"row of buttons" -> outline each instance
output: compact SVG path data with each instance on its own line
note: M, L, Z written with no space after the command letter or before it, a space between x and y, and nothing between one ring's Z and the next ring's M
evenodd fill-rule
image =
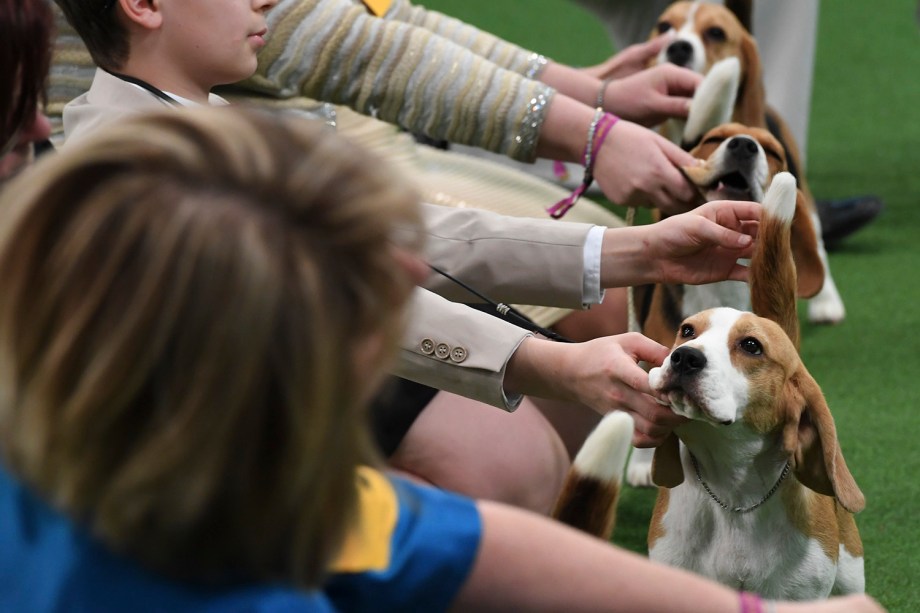
M422 353L426 355L433 355L438 358L444 360L448 359L456 363L461 363L467 358L468 352L466 348L459 346L451 348L447 343L435 343L432 339L426 338L420 342L419 347Z

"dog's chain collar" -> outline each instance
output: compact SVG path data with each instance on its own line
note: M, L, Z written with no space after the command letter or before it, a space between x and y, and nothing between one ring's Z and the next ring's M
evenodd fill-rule
M787 461L778 479L774 485L761 500L749 507L732 507L724 502L712 491L708 485L702 478L699 466L697 460L691 452L690 457L694 467L697 479L702 486L709 495L722 509L739 514L746 513L754 510L764 504L767 500L773 496L789 473L790 467L790 463Z

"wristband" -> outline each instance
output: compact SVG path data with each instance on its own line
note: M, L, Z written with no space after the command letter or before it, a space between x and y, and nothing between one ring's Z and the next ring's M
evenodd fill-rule
M763 601L759 595L749 592L739 592L740 602L740 613L775 613L776 609L776 605L775 601Z
M578 200L590 186L593 182L593 173L596 158L604 141L612 128L620 119L611 113L606 113L599 106L589 127L586 144L583 154L583 164L586 169L581 184L567 197L548 208L547 212L555 219L561 218Z

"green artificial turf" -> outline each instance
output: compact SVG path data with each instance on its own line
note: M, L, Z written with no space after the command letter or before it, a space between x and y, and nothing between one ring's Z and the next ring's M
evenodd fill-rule
M867 590L894 613L920 612L920 590L913 583L920 574L920 554L912 550L920 541L920 453L915 446L920 429L920 265L920 35L915 17L917 0L887 0L883 2L822 2L809 141L808 176L813 191L819 199L871 193L883 196L887 209L872 225L850 238L831 254L831 268L848 310L846 322L836 327L803 326L803 359L823 389L837 424L839 438L849 466L867 498L867 509L857 517L866 551ZM612 49L598 21L567 0L419 0L420 4L458 17L526 47L575 66L602 62ZM626 489L621 502L615 542L644 553L645 532L654 498L653 491Z

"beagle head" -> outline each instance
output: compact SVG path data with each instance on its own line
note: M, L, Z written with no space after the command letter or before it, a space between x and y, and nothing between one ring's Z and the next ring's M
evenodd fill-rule
M864 507L864 498L847 467L837 440L835 426L822 392L801 361L794 343L781 325L769 319L729 308L717 308L700 313L685 320L680 328L674 348L662 366L651 370L649 378L652 389L667 394L673 411L686 417L707 422L718 428L743 427L765 436L778 438L799 482L818 493L836 497L847 510L856 513ZM676 449L676 437L670 443L675 448L660 453L656 450L653 478L660 486L673 487L684 480Z
M707 201L716 200L744 200L762 202L768 187L777 173L788 170L783 146L767 130L748 127L734 122L716 127L705 134L698 145L691 150L690 154L703 162L697 166L684 168L685 174L700 191Z
M767 190L777 174L788 170L785 150L776 138L764 129L731 123L718 126L707 132L690 153L702 162L698 165L682 169L687 178L695 185L704 201L721 200L746 200L763 202ZM797 290L800 297L814 296L823 286L825 273L809 208L803 192L796 189L794 216L792 222L792 250L797 272Z
M733 57L738 58L741 68L739 91L736 100L735 120L750 125L764 125L765 106L760 59L755 40L731 10L722 5L701 2L681 1L670 5L660 17L651 35L656 36L664 34L670 35L674 39L658 54L657 63L669 62L705 75L718 61Z

